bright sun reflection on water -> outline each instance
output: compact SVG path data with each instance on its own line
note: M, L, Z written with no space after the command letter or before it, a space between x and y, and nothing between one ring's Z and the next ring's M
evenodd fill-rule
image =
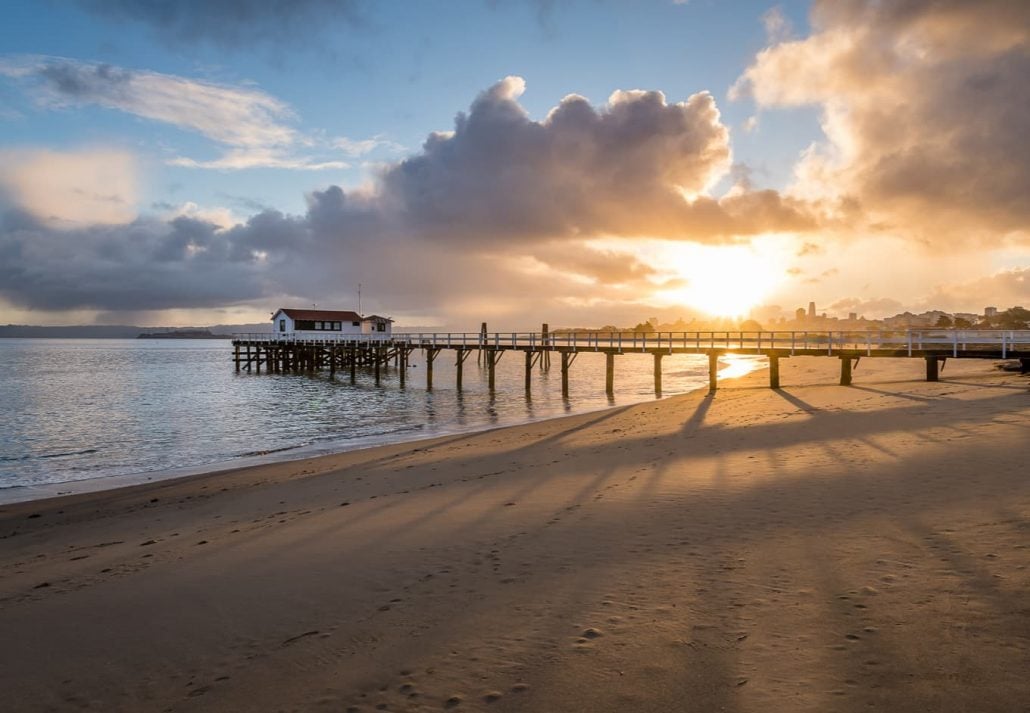
M740 377L745 375L755 370L757 366L761 364L763 358L746 355L725 354L720 357L719 362L720 368L718 374L720 379Z

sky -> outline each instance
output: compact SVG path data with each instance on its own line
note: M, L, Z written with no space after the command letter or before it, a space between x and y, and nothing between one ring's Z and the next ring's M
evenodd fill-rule
M360 284L363 311L391 315L401 324L473 330L483 319L498 327L631 325L646 319L788 314L812 300L829 315L877 317L927 309L981 313L985 306L1030 305L1030 25L1030 4L1021 0L839 0L819 2L543 0L422 2L206 0L6 0L0 24L0 323L194 325L263 321L280 306L355 309Z

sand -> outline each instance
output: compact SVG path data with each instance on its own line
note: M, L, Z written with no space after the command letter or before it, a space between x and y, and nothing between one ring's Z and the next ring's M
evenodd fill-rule
M781 391L770 391L761 372L725 385L713 399L700 393L513 428L0 508L0 707L5 710L256 711L488 710L508 711L1027 711L1030 700L1030 380L978 362L949 361L940 383L922 383L920 360L862 360L852 387L836 386L837 360L808 358L783 362Z

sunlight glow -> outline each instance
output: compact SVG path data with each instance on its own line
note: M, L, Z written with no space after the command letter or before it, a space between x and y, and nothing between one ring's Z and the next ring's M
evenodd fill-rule
M693 244L672 244L663 246L660 265L668 271L670 287L656 291L655 298L668 305L680 304L692 307L712 316L723 317L742 317L759 304L781 283L783 272L778 254L754 246L708 246Z

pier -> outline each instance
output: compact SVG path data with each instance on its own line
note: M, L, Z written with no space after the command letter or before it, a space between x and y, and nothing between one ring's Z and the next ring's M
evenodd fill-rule
M549 365L552 353L560 359L562 394L568 397L570 373L580 352L597 352L606 354L605 392L615 394L615 357L630 354L649 355L653 358L655 394L662 392L662 359L670 354L705 355L709 358L709 392L717 391L718 359L725 355L758 355L769 359L769 387L780 388L780 360L798 356L830 358L840 360L840 385L851 385L855 369L862 358L903 358L924 360L926 381L937 381L947 359L1019 360L1023 373L1030 372L1030 330L935 330L879 331L718 331L638 333L620 332L528 332L426 333L300 336L276 333L238 334L233 336L233 359L236 372L290 373L327 371L331 379L343 372L354 382L358 368L371 369L379 386L385 366L396 366L403 387L411 352L421 350L425 359L427 389L433 389L433 363L444 352L454 359L457 389L462 389L463 364L473 352L488 371L489 389L494 390L496 366L507 352L522 353L526 371L525 388L530 391L532 369Z

